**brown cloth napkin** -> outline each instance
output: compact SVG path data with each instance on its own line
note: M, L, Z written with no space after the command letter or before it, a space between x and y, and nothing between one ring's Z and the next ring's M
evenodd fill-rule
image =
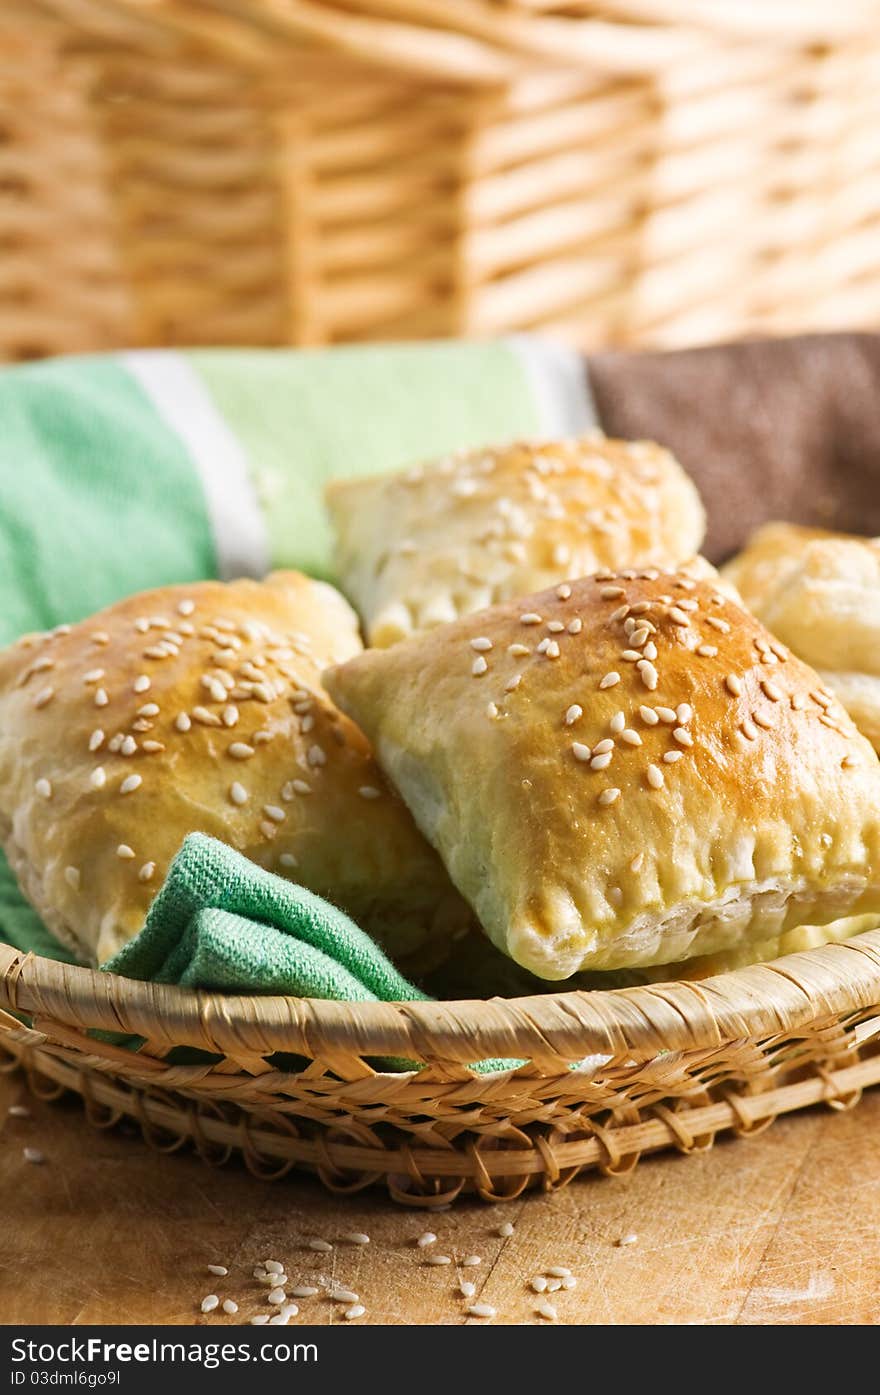
M588 372L602 427L610 436L653 438L670 449L693 477L703 497L710 521L704 552L715 563L726 560L763 521L779 519L870 535L880 534L880 334L844 333L738 343L673 352L605 353L589 357Z

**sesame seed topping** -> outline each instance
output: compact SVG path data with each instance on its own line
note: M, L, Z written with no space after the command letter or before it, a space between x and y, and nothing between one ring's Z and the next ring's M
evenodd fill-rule
M134 681L132 686L135 693L142 693L148 691L151 686L151 680L148 675L140 674Z
M716 616L707 616L706 623L723 633L729 633L730 627L728 622Z
M680 703L675 711L680 725L685 726L690 722L693 716L693 709L691 705L687 703Z
M643 650L644 657L652 662L656 660L658 656L658 651L656 645L650 640L644 647Z
M674 764L683 758L683 753L678 750L672 750L665 753L662 758L665 764Z
M615 585L601 586L599 593L602 599L616 599L622 597L625 593L623 587Z
M266 819L260 821L258 827L263 836L271 840L276 836L277 830L277 825L273 822Z
M609 617L609 623L615 623L624 619L630 614L630 605L624 604L614 610Z
M728 674L725 678L725 686L732 695L737 696L741 696L743 689L742 682L738 676L734 674Z
M791 698L791 706L793 710L800 711L805 709L807 700L802 693L796 693Z
M583 708L578 704L573 704L566 710L564 721L567 726L574 725L583 715Z
M289 782L289 787L297 794L304 796L311 794L311 787L307 782L300 779L294 779Z
M106 772L102 766L98 766L91 771L90 780L90 785L94 788L99 789L104 787L106 783Z
M46 778L38 778L35 783L35 792L41 797L48 800L52 797L53 789L50 781Z
M551 660L558 658L560 655L560 648L558 643L554 640L545 640L546 646L545 653L547 658Z
M514 674L505 684L505 691L509 692L513 691L518 687L522 680L522 674Z
M247 759L254 755L254 747L244 742L232 742L228 748L228 753L232 758L240 760Z
M315 744L309 747L306 758L308 763L312 768L321 767L326 765L326 753L320 745Z
M749 740L753 740L757 739L758 731L752 722L747 717L740 725L740 729L745 737Z
M548 623L547 628L551 634L557 634L565 632L566 626L562 621L554 620Z
M612 717L609 725L612 732L618 734L624 730L626 722L625 714L620 710Z
M103 687L99 687L94 694L94 705L98 707L103 707L108 705L109 700L107 692Z
M489 637L482 636L470 640L470 647L477 652L485 652L493 649L493 642Z
M649 638L652 631L648 627L642 626L632 631L630 635L630 642L634 648L640 649L645 645Z
M620 676L618 672L614 671L610 671L602 678L598 686L602 690L607 689L616 685L620 682Z
M123 740L120 747L121 754L124 756L132 756L137 750L137 743L135 739L128 734Z
M556 589L557 598L561 600L566 600L570 598L571 594L571 587L566 583L561 583Z
M120 792L124 795L135 791L142 785L142 777L138 774L131 774L124 779L120 786Z
M64 877L67 884L74 890L79 890L81 885L81 876L80 869L74 866L70 865L65 867L64 872Z
M122 843L117 846L116 853L117 857L124 859L132 859L136 856L134 850L127 844Z
M673 739L683 746L689 747L693 747L693 738L690 732L686 728L678 727L672 733Z
M621 792L619 788L613 787L604 790L599 794L597 802L600 806L607 807L614 803L620 796Z
M477 677L486 673L488 669L488 665L486 659L482 655L478 655L473 661L471 668L472 675Z
M638 873L643 866L645 853L641 850L632 860L630 863L630 870L634 873Z
M363 798L369 800L374 800L381 797L381 790L375 786L369 785L363 785L358 788L358 794Z
M191 728L192 723L188 713L180 712L175 719L175 726L178 731L183 732L188 732Z
M637 666L644 686L650 690L656 690L658 683L658 674L652 663L648 660L642 659Z
M606 751L596 755L590 760L590 768L597 771L607 768L613 757L613 752Z
M719 650L714 645L702 644L697 647L696 654L702 657L712 658L717 656Z
M105 645L109 643L110 635L105 631L96 631L91 636L91 641L96 644L101 645Z
M654 789L660 789L664 784L664 777L662 772L658 766L652 763L647 766L646 777L649 785Z
M639 662L644 660L644 656L640 651L631 649L626 649L622 651L621 656L625 661L634 663Z
M514 657L524 657L530 654L530 649L526 646L519 643L514 643L510 645L509 644L507 652Z
M773 725L773 716L767 713L758 711L752 711L751 716L752 720L760 727L766 730L772 729Z
M279 824L284 822L286 818L286 812L281 807L271 804L267 804L263 806L263 811L269 820Z
M639 708L640 715L645 723L650 726L655 726L659 724L660 719L655 709L644 705Z
M689 626L690 621L688 615L677 606L671 606L668 612L669 618L677 627Z
M783 693L779 686L770 680L766 679L762 679L760 685L767 698L774 702L780 701L783 697Z
M54 688L47 686L40 690L36 695L34 699L33 706L38 709L45 707L54 695Z
M569 633L575 635L580 633L582 629L582 621L580 617L574 617L568 624L567 629Z
M97 682L104 677L105 670L101 668L97 668L89 671L83 676L83 684L89 684Z
M592 752L590 747L578 742L574 742L571 747L572 753L577 761L588 762L591 758Z
M613 738L604 738L597 743L594 748L594 754L603 754L613 750L615 745Z
M139 716L150 718L159 715L160 709L158 703L150 702L137 709Z
M150 621L145 617L138 617L134 622L134 629L139 633L144 634L150 629Z
M230 785L229 792L229 797L232 803L240 807L244 805L248 801L249 795L245 787L240 782L236 781Z
M184 598L177 604L177 612L183 616L190 616L195 611L195 603L192 599Z
M282 852L279 857L279 864L284 867L290 869L298 867L298 861L294 854L287 852Z
M639 734L634 729L624 729L620 734L621 741L632 746L637 747L642 745L642 740Z
M216 714L203 706L199 705L192 709L192 718L200 724L215 727L221 725L221 718Z

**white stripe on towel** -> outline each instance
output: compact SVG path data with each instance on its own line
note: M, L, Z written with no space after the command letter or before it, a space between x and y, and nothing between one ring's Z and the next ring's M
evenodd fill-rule
M119 358L141 387L168 428L182 441L201 481L214 540L219 574L225 581L242 576L263 577L269 568L269 548L265 523L249 471L246 453L218 410L212 398L192 365L180 354L170 350L126 351Z
M541 432L548 437L575 437L601 428L591 390L584 356L572 348L535 336L522 334L508 337L506 341L519 359L533 392L538 408Z

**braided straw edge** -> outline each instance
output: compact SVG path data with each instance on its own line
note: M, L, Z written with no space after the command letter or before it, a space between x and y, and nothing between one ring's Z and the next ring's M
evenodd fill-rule
M241 1059L287 1052L329 1062L342 1073L361 1056L394 1056L422 1062L466 1065L480 1059L525 1057L541 1070L555 1071L593 1054L646 1062L659 1053L708 1049L741 1039L763 1039L880 1004L880 929L844 941L699 981L662 983L646 987L506 999L392 1003L345 1003L308 999L217 994L135 981L26 954L0 943L0 1007L83 1033L97 1029L146 1037L155 1056L184 1045Z

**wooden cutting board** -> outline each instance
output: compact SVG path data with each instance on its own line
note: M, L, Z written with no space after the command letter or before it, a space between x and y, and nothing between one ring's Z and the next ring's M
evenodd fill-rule
M0 1320L6 1323L184 1323L198 1320L229 1327L267 1309L266 1294L251 1275L256 1262L274 1257L286 1264L291 1285L329 1277L354 1289L367 1309L361 1323L471 1323L456 1287L459 1276L475 1282L479 1301L495 1306L499 1323L535 1323L538 1297L528 1286L532 1276L555 1264L569 1267L578 1287L551 1297L566 1324L667 1323L853 1324L880 1322L880 1090L848 1114L821 1110L783 1120L758 1138L721 1142L707 1155L688 1159L669 1154L644 1161L628 1179L583 1178L556 1195L533 1195L499 1207L468 1201L434 1217L397 1207L378 1191L346 1199L331 1196L304 1174L270 1185L255 1181L237 1163L212 1171L191 1154L158 1155L133 1130L99 1133L87 1124L77 1101L43 1105L26 1094L19 1075L0 1077L0 1193L4 1242L0 1255ZM302 1300L300 1319L323 1324L344 1320L340 1305L320 1297ZM211 1291L239 1302L238 1315L200 1318L199 1301ZM334 1241L353 1230L368 1233L371 1244L359 1248L340 1240L328 1256L307 1249L311 1236ZM461 1269L425 1263L428 1253L481 1257L480 1265ZM414 1239L429 1228L439 1237L429 1252L418 1249ZM41 1149L43 1163L26 1162L23 1147ZM208 1263L227 1265L228 1278L211 1278ZM26 1104L30 1117L8 1116L10 1104ZM505 1221L515 1228L508 1238L497 1233ZM628 1233L639 1237L630 1245L616 1243Z

